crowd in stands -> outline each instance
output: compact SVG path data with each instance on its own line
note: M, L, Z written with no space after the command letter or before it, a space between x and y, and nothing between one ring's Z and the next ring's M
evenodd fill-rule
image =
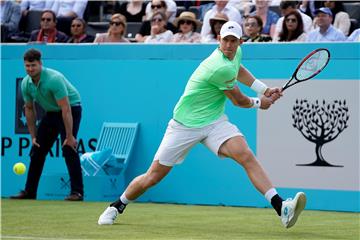
M360 1L324 1L306 0L302 1L272 0L226 0L204 1L145 0L99 1L77 0L0 0L1 42L19 43L24 42L65 43L129 43L133 42L154 43L216 43L220 28L226 22L230 20L238 22L243 28L243 42L307 42L360 41Z

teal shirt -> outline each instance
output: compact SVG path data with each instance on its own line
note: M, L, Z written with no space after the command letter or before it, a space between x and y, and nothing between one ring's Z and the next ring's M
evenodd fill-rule
M220 118L224 114L225 108L225 104L227 97L223 91L233 89L237 80L237 75L240 68L242 54L240 46L233 60L229 60L218 48L206 59L199 65L190 78L183 94L175 107L173 118L177 121L188 127L194 128L201 127L208 125Z
M45 111L49 112L60 111L61 109L58 105L56 101L61 99L67 96L71 105L78 104L81 100L80 95L76 88L59 72L55 70L48 68L43 67L41 72L40 79L37 87L34 83L29 75L28 75L22 80L21 87L23 98L26 103L36 101Z

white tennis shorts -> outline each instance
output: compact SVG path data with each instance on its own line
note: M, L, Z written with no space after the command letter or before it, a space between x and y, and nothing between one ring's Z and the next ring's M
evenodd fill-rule
M227 116L224 115L213 123L204 127L198 128L190 128L183 125L173 119L170 120L162 141L154 157L154 161L159 161L161 165L169 166L173 166L176 164L181 164L192 147L199 143L199 142L203 144L217 156L222 157L219 153L219 149L224 142L229 139L236 136L244 136L237 127L229 122Z

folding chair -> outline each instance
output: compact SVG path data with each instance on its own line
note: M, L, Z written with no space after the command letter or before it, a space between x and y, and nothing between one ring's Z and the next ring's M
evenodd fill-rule
M102 169L106 175L117 175L122 173L126 170L129 160L130 155L134 144L139 124L137 123L120 123L104 122L102 127L95 152L92 158L85 158L82 164L83 170L85 175L89 175L96 176Z

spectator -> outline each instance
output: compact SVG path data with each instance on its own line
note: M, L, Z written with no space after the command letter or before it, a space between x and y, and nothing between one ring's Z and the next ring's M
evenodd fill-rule
M263 27L262 34L270 35L273 39L275 33L275 29L276 23L277 22L279 18L278 14L270 10L269 9L268 0L256 0L255 3L255 11L250 14L252 15L256 15L260 17L262 19L263 23Z
M195 14L191 12L187 11L185 11L180 14L180 16L174 21L174 25L178 28L178 33L175 34L172 40L172 42L193 43L200 43L201 41L201 37L200 33L196 32L197 28L200 28L201 24L201 22L197 20Z
M359 28L355 30L354 30L352 34L348 37L348 41L359 42L360 42L360 28Z
M228 0L215 0L215 5L205 14L202 28L201 30L201 34L204 39L210 32L211 31L210 20L213 17L218 13L222 13L227 15L228 19L228 21L234 21L238 23L239 24L241 24L241 15L239 11L235 8L228 4Z
M18 27L21 15L20 10L20 6L17 4L9 0L0 0L0 6L1 12L0 10L1 28L1 42L6 42L11 35L18 31Z
M341 1L325 1L324 4L324 6L330 8L334 17L332 23L334 27L343 32L346 37L347 35L348 37L351 24L349 14L344 11L343 2Z
M245 17L249 15L251 7L255 6L252 0L240 0L242 1L236 0L229 0L229 4L237 9L241 12L244 17L245 15Z
M117 13L119 14L116 14L112 15L108 31L107 33L103 33L97 34L94 42L96 43L113 42L119 42L128 43L129 41L123 36L126 32L126 21L125 17L121 14Z
M301 14L296 10L294 10L285 15L282 27L282 29L279 34L279 38L278 39L274 39L274 42L304 42L306 39L306 34L304 31L303 23Z
M298 2L296 1L282 0L279 6L282 16L277 22L276 25L274 37L275 38L272 39L277 40L280 32L281 32L283 24L284 18L284 16L293 11L296 10L301 14L302 20L304 27L303 31L306 33L312 30L312 18L307 15L301 12L298 8Z
M210 26L210 31L204 36L202 36L202 42L205 43L218 43L218 36L220 33L220 32L222 25L229 21L229 19L227 15L223 13L219 12L220 13L216 13L214 17L210 18L209 22Z
M21 8L21 12L24 17L28 14L29 11L38 11L51 10L52 6L53 5L55 0L21 0L20 6Z
M56 0L52 6L52 11L54 11L57 17L58 21L58 29L64 32L69 35L70 33L70 29L71 23L74 18L83 18L83 16L88 0Z
M345 36L341 31L336 29L331 23L332 23L333 17L332 13L330 9L325 7L323 7L315 11L316 12L317 24L319 27L308 34L306 41L309 42L321 42L342 41L346 41L346 37Z
M198 19L203 22L205 15L215 4L214 1L206 1L201 0L197 1L196 1L194 5L197 6L197 7L199 11Z
M141 22L145 19L145 15L146 3L145 4L143 0L132 0L125 2L119 4L118 0L114 8L114 13L119 13L125 16L128 23L129 22Z
M245 17L244 28L245 35L240 38L245 42L268 42L272 41L271 37L269 35L265 35L261 34L263 26L263 23L260 17L256 15L252 16Z
M171 41L173 37L173 33L169 30L167 30L165 26L167 21L166 15L164 12L158 11L160 12L155 12L152 18L151 19L151 35L147 36L144 42L147 43L162 43L171 42Z
M176 3L172 0L153 0L147 4L146 9L146 20L150 20L153 14L158 10L160 6L159 5L162 7L166 6L166 15L169 22L173 22L175 19L177 11L177 7ZM157 6L159 7L154 7Z
M149 20L147 20L143 22L138 33L137 33L135 37L135 41L140 42L144 42L147 36L149 36L151 33L151 21ZM151 7L154 11L155 12L161 11L162 12L165 14L166 14L166 9L167 9L165 1L159 1L153 0ZM176 32L176 28L175 27L172 23L168 21L166 24L166 28L174 33Z
M86 23L83 19L79 18L75 18L72 22L71 27L71 36L67 42L70 43L90 43L94 42L94 37L86 34Z
M57 30L56 26L57 22L55 13L53 11L49 10L44 10L41 16L41 20L40 25L41 26L40 30L35 30L31 33L30 37L29 42L43 42L50 43L61 42L65 42L68 40L68 36L64 33L60 31Z

